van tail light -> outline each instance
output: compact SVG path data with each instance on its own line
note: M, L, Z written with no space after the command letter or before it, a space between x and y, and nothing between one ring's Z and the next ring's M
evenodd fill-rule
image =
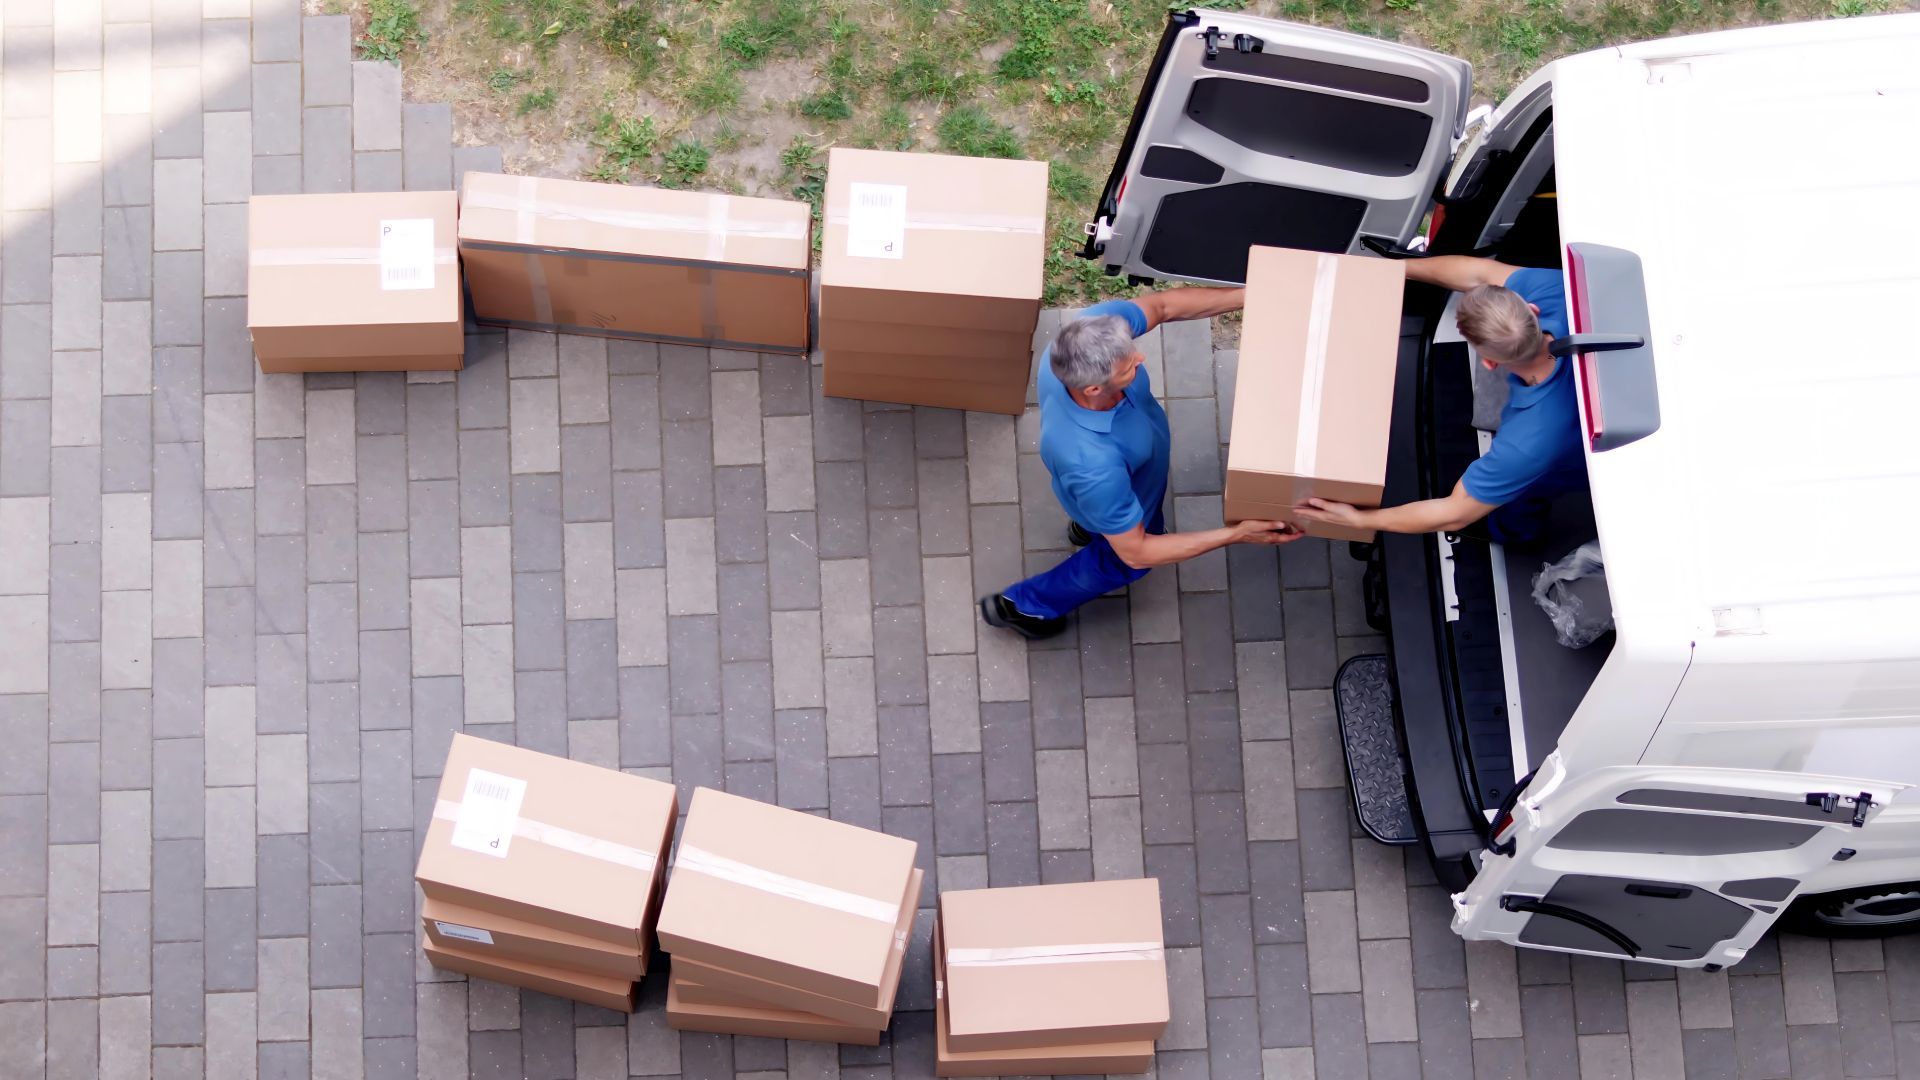
M1596 362L1598 354L1585 351L1577 356L1579 382L1584 408L1586 431L1590 446L1598 446L1605 429L1603 407L1598 392L1599 373ZM1577 246L1570 245L1567 252L1569 320L1573 334L1585 333L1591 330L1585 258Z
M1661 419L1643 269L1638 256L1629 251L1595 244L1573 243L1566 248L1570 334L1549 344L1553 355L1575 362L1590 450L1596 453L1626 445L1657 431Z

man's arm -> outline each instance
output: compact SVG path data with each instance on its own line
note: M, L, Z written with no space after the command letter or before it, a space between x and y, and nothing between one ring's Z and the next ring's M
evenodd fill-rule
M1465 292L1481 285L1504 285L1508 277L1518 268L1492 259L1455 255L1409 259L1405 261L1406 275L1411 280L1438 285L1451 290Z
M1244 306L1245 288L1211 288L1193 287L1172 289L1150 293L1135 300L1146 316L1149 329L1165 322L1205 318L1240 309Z
M1458 530L1480 520L1497 507L1468 495L1463 481L1458 483L1448 496L1378 509L1363 509L1330 500L1312 499L1295 509L1301 516L1311 520L1350 527L1409 534Z
M1224 528L1168 534L1148 534L1140 524L1125 532L1104 537L1116 553L1132 569L1143 570L1179 563L1231 544L1250 543L1273 545L1289 543L1304 535L1282 521L1246 520Z

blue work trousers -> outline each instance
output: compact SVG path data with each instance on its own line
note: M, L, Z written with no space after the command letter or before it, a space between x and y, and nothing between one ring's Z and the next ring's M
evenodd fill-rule
M1006 589L1004 594L1018 611L1031 616L1050 619L1064 616L1086 603L1117 588L1128 585L1146 575L1150 571L1131 567L1116 554L1104 536L1094 533L1091 541L1052 569L1024 580ZM1163 518L1157 511L1147 523L1147 531L1156 535L1164 532Z

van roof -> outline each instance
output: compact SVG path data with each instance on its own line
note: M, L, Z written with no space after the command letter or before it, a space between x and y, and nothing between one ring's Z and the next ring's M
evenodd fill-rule
M1728 31L1600 51L1557 61L1553 75L1557 182L1562 239L1624 247L1643 258L1662 420L1655 435L1589 458L1595 506L1620 641L1664 651L1699 645L1697 656L1754 659L1782 648L1836 660L1920 657L1920 347L1906 330L1920 303L1920 63L1920 14Z

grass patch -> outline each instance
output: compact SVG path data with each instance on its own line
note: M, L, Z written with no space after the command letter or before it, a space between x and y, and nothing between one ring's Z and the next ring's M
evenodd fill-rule
M536 91L529 91L522 95L517 106L517 114L523 116L539 111L545 111L553 108L557 99L557 92L552 86Z
M748 65L758 64L777 54L793 54L818 41L821 36L819 22L821 13L817 0L759 0L747 6L747 14L722 32L720 46Z
M1018 158L1026 156L1019 136L1011 127L995 121L980 106L966 105L949 110L941 119L938 126L939 147L946 152L965 156L995 158Z
M497 93L509 93L524 78L522 74L511 69L501 68L495 70L488 76L487 81L488 88Z
M665 38L662 25L655 15L652 5L646 0L635 0L627 4L616 3L594 29L598 42L612 55L625 61L643 75L651 72L659 60Z
M702 143L692 140L682 140L674 144L664 156L661 182L662 186L677 188L689 187L707 173L711 159L711 151Z
M734 62L723 59L710 67L687 88L685 98L688 106L699 113L715 113L732 109L739 104L743 89L738 67Z
M424 37L420 22L420 9L410 0L369 0L366 30L357 42L362 59L397 63L405 52L418 46Z

